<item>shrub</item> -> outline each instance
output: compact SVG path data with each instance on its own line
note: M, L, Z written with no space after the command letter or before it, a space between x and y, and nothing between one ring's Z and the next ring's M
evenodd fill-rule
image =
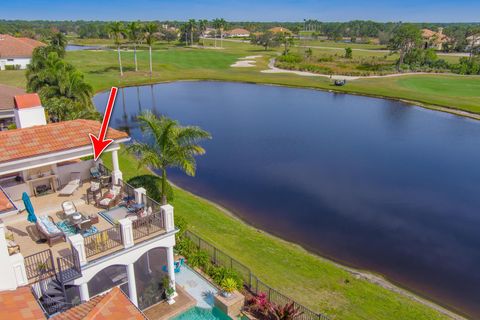
M212 266L207 270L207 274L212 278L214 282L220 285L221 285L224 279L231 278L235 281L239 290L243 287L243 280L242 278L235 270L223 267L224 266Z
M294 302L293 301L291 302L284 305L285 306L280 306L273 304L270 306L269 311L273 319L280 320L293 320L297 318L303 314L304 313L299 310L299 308L294 306Z
M294 54L289 53L289 54L284 55L278 58L278 59L280 62L293 63L298 63L302 62L303 58L300 55Z
M199 267L203 269L204 270L208 270L210 265L210 258L207 252L202 250L198 250L200 251L193 252L188 258L188 263L193 267Z
M224 292L230 293L234 292L237 288L238 286L236 281L232 278L224 278L221 283L221 287Z
M189 238L185 237L179 237L179 238L176 243L175 247L178 252L178 253L182 255L188 259L196 252L198 251L197 247L196 246Z
M259 293L259 294L247 300L246 304L249 311L255 314L260 314L262 319L263 319L267 318L270 312L272 305L269 301L267 297L266 293Z
M127 181L131 185L136 188L140 187L144 187L147 191L147 195L156 201L161 202L161 193L162 187L161 178L157 176L152 174L153 175L141 175L134 177ZM167 199L170 203L174 198L174 194L173 189L167 181L167 189L166 191L167 195Z

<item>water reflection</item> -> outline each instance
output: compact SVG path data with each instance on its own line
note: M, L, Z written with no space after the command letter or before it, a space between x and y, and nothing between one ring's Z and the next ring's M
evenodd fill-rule
M173 181L195 193L217 201L251 223L284 238L295 241L314 251L352 265L382 273L391 279L422 294L455 307L474 317L480 317L480 274L476 271L480 261L480 234L477 229L480 224L478 188L480 149L480 126L476 122L413 107L394 101L300 89L216 82L185 83L181 82L124 89L117 101L111 123L113 127L128 127L133 139L144 139L135 118L143 110L151 110L158 115L165 114L187 125L198 125L212 133L214 139L205 143L206 155L198 159L198 173L194 179L173 170L169 173ZM107 93L95 96L95 104L104 109Z

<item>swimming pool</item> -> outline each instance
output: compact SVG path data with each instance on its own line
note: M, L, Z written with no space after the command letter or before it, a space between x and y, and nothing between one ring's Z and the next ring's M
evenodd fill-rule
M230 320L232 319L225 314L219 309L215 307L208 309L197 307L195 307L172 319L173 320Z

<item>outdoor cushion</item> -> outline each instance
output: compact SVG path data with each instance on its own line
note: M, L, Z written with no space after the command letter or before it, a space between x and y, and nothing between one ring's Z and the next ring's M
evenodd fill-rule
M116 196L112 193L106 193L104 197L110 199L112 199Z
M47 233L52 234L61 233L61 230L46 216L41 216L40 218L39 216L40 223L41 221L40 225Z
M109 204L109 203L113 200L109 198L105 198L101 200L100 201L99 203L104 206L108 206Z
M91 191L94 191L99 190L100 186L100 183L98 182L91 182Z

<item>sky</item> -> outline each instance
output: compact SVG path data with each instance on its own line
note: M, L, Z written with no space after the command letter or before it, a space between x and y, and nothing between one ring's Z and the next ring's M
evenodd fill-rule
M64 0L3 0L0 9L0 19L51 20L174 20L223 18L229 21L303 21L303 19L316 19L320 21L338 21L361 20L419 22L480 22L480 0L376 0L264 0L185 0L181 1L175 0L84 0L80 1Z

